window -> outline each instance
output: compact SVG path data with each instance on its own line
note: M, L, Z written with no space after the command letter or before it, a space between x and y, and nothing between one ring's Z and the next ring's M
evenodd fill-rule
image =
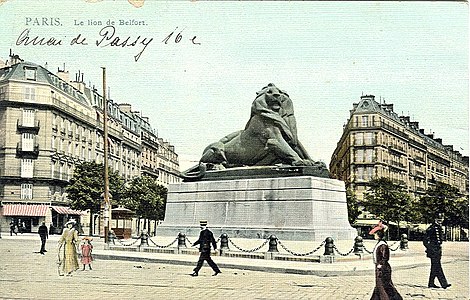
M360 168L357 168L357 181L363 181L364 179L364 169L362 167L358 167Z
M373 132L367 132L365 133L364 134L364 144L367 145L371 145L373 144L373 140L374 134Z
M65 178L63 178L64 168L64 163L61 162L59 166L59 179L61 179L61 180Z
M373 162L373 149L367 149L365 152L365 162Z
M36 80L36 69L34 68L25 68L24 70L25 72L25 76L26 80Z
M32 199L32 188L33 188L32 184L21 184L21 199Z
M364 150L360 149L359 149L357 150L356 151L356 162L363 162L364 160Z
M30 133L23 133L22 136L22 150L25 151L33 151L34 149L34 135Z
M373 167L367 167L366 170L367 174L366 175L366 180L370 181L373 177L373 173L374 171Z
M55 167L56 161L52 160L51 163L51 176L52 178L56 178L55 175Z
M33 127L34 126L34 122L35 112L33 109L23 109L22 116L22 125L25 126Z
M24 89L25 97L24 99L26 100L35 101L35 88L33 87L25 87Z
M22 159L21 162L21 177L26 178L32 178L33 176L33 160L31 159Z
M354 144L357 145L362 145L364 144L363 137L363 133L356 133L355 136Z
M363 116L361 117L362 121L362 127L368 127L368 116Z

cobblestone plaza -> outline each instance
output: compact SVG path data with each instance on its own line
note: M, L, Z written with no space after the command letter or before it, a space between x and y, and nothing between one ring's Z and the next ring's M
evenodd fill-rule
M0 299L53 299L76 298L99 299L186 299L195 297L209 299L369 299L374 286L374 273L370 272L355 276L322 276L281 273L243 270L240 259L217 257L213 258L221 267L223 273L213 278L209 267L203 267L198 278L189 276L194 266L186 264L172 264L150 263L144 261L116 260L105 260L98 257L93 263L93 270L77 271L70 277L59 277L57 270L57 236L53 236L47 242L46 248L50 251L43 256L37 253L40 245L39 236L27 234L9 237L4 235L0 241L0 276L1 284ZM468 299L469 294L468 243L449 242L444 245L443 268L452 287L445 289L427 289L427 277L429 273L429 262L424 256L414 252L409 255L410 264L416 263L413 267L405 268L394 267L394 259L392 255L391 262L393 270L392 278L398 290L405 299ZM105 253L102 242L98 240L93 243L97 254ZM353 264L357 261L328 263L329 268L340 268L345 264ZM238 262L238 266L229 267L224 261ZM411 244L410 248L420 249L418 244ZM274 265L281 262L268 261ZM195 255L193 259L195 264L198 259ZM371 260L370 256L364 259ZM318 268L323 264L317 264Z

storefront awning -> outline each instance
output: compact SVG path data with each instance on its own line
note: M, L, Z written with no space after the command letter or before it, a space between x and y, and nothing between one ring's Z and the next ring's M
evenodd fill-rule
M86 214L85 212L77 210L74 210L68 207L62 206L52 206L53 210L60 214L69 215L82 215Z
M38 205L16 204L6 204L4 205L3 206L3 215L6 216L45 216L49 206L45 205Z

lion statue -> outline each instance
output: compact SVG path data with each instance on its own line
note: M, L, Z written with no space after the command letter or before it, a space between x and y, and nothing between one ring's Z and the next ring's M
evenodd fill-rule
M247 166L270 166L275 165L306 166L315 166L326 167L323 163L313 161L298 139L293 104L287 93L277 88L274 84L270 83L257 93L256 97L251 106L251 116L244 129L234 132L207 146L204 150L198 165L184 172L182 177L197 173L200 177L206 170L218 170L228 168Z

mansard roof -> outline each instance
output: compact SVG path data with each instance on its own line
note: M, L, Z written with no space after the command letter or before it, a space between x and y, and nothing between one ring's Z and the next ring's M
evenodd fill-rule
M417 135L421 137L427 145L430 145L445 152L454 153L454 155L461 156L460 152L453 150L453 146L449 145L444 145L441 138L434 138L434 134L425 134L423 129L419 128L418 122L414 121L411 121L409 116L400 116L395 112L393 110L393 104L389 103L379 103L375 101L375 95L363 95L358 103L353 103L353 108L350 112L351 116L358 113L362 114L365 113L379 113L387 117L392 119L413 131Z
M71 97L84 105L88 105L88 102L86 98L83 93L78 90L70 84L60 78L56 75L52 73L45 68L41 66L31 62L22 61L13 65L5 67L0 70L0 82L5 81L11 80L15 80L26 81L24 70L28 68L35 69L36 71L36 78L34 82L46 83L55 87Z

